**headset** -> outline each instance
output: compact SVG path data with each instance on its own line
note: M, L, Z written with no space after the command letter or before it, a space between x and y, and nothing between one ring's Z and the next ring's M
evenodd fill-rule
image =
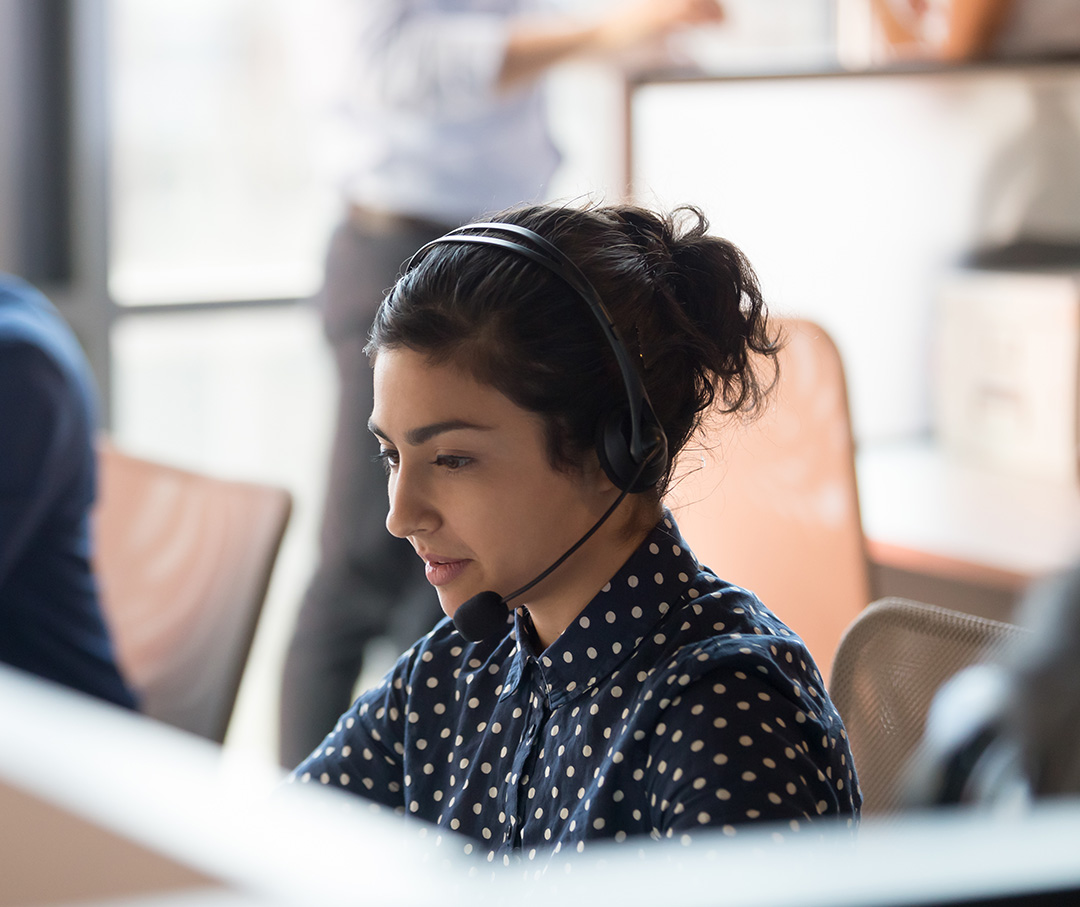
M558 277L589 307L615 357L626 392L626 404L613 406L598 421L595 445L599 463L621 494L591 529L546 570L528 583L506 596L483 591L460 605L453 618L457 630L470 641L479 641L504 626L507 614L506 604L530 589L550 574L590 538L610 516L628 494L644 492L656 485L664 476L668 463L668 448L666 435L657 418L640 375L633 366L630 355L607 309L595 288L576 264L548 239L529 229L515 224L484 222L462 226L422 246L407 262L403 273L410 272L432 247L448 244L463 244L495 247L534 262Z

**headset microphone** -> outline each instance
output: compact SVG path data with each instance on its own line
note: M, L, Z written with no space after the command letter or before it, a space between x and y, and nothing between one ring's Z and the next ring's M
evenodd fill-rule
M507 603L531 589L548 576L584 544L603 525L629 493L629 488L623 488L614 502L588 531L551 565L531 581L504 597L493 591L481 592L462 603L454 613L452 620L457 631L469 642L477 642L499 631L505 625L507 618ZM644 469L645 463L641 463L639 472Z

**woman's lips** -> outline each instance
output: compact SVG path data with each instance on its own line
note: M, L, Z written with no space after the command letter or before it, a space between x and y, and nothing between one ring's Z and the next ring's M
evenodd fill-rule
M461 574L468 564L468 560L458 560L435 558L430 559L425 558L425 571L427 580L434 586L438 587L452 582Z

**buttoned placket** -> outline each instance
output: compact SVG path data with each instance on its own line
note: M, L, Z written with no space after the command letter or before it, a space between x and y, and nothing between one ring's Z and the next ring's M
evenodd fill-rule
M525 719L520 740L514 755L509 782L507 786L506 815L503 838L505 850L516 849L522 845L528 800L525 791L531 779L530 769L535 765L539 748L543 745L542 732L551 714L551 707L547 692L549 686L538 659L530 654L525 660L525 665L517 686L517 692L524 705Z

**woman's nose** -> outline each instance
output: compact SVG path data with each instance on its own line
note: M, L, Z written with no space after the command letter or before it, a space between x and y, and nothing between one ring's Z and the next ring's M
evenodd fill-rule
M405 538L433 529L437 522L435 511L430 502L422 484L411 471L399 467L397 471L391 475L388 483L389 507L386 523L388 531L396 537Z

